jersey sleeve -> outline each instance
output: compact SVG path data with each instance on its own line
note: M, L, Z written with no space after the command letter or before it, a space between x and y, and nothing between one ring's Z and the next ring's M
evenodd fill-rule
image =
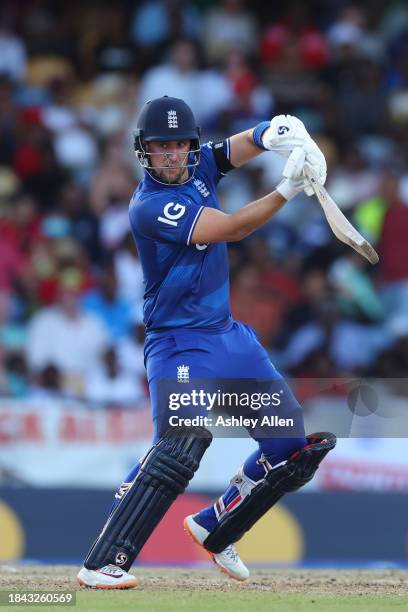
M226 139L221 141L215 142L210 141L201 147L201 154L200 169L206 176L206 178L216 185L222 177L235 167L230 162L230 139Z
M160 241L177 243L189 245L195 227L204 207L179 199L172 199L170 193L167 199L164 196L148 198L142 201L132 201L129 210L129 215L132 232L136 235L140 235Z

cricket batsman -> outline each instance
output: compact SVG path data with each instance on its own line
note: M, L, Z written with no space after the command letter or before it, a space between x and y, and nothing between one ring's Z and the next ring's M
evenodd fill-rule
M207 551L218 568L232 578L243 581L250 573L233 546L285 493L297 490L311 479L323 458L335 445L335 435L328 433L305 435L301 408L282 376L274 367L252 328L233 319L230 311L227 242L242 240L270 220L285 203L303 190L311 196L312 191L304 175L305 164L309 164L324 184L326 177L326 162L321 151L298 118L281 115L222 141L200 144L200 130L188 105L181 99L164 96L147 102L141 109L134 134L135 153L144 170L144 177L133 195L129 208L130 224L144 270L144 320L146 328L145 359L151 399L154 428L153 446L129 474L116 493L112 510L102 531L91 548L78 575L79 584L87 587L110 589L136 587L138 582L129 570L141 549L176 497L184 492L212 438L210 431L202 426L172 425L168 399L162 385L163 381L175 380L180 367L194 379L218 386L221 381L262 381L280 393L280 414L294 416L297 425L292 435L276 436L269 427L246 429L258 445L256 450L245 460L223 495L211 506L185 518L184 528L197 544ZM243 165L264 151L275 151L287 158L282 180L274 191L230 214L221 211L217 199L217 184L225 174ZM190 406L190 416L206 413L206 407ZM263 407L263 413L268 414L273 408Z

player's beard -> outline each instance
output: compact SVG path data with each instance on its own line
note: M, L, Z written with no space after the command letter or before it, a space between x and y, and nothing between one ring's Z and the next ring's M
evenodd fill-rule
M176 169L179 171L177 173L173 172L176 168L159 168L152 170L155 176L162 182L168 184L177 184L182 183L186 181L188 177L188 169L184 166Z

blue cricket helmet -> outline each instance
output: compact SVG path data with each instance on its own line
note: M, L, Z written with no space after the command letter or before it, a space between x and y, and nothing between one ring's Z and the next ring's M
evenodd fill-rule
M164 141L191 140L190 154L187 166L194 167L198 165L200 156L200 129L197 125L192 110L182 99L166 96L145 102L138 116L136 128L133 133L134 137L134 148L141 165L147 169L151 168L149 157L150 155L144 143Z

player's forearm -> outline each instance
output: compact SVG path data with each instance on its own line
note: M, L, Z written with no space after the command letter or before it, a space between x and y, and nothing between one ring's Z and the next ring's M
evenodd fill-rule
M254 128L250 129L230 137L230 163L236 168L240 167L252 159L261 154L264 150L255 144L253 137Z
M266 196L248 204L239 210L231 214L226 214L219 210L211 207L204 207L192 234L191 243L196 244L223 242L223 241L232 242L241 240L268 221L283 205L288 200L277 191L274 191Z
M230 215L229 214L232 231L232 237L230 241L237 241L244 238L263 225L273 217L287 201L277 190L259 199L248 204Z
M296 148L289 156L283 172L284 178L273 192L245 206L232 214L226 214L211 207L204 207L198 212L197 221L191 238L192 244L203 243L212 243L224 241L232 242L241 240L270 220L283 205L288 200L304 190L306 183L303 174L305 159L305 152L300 148Z

